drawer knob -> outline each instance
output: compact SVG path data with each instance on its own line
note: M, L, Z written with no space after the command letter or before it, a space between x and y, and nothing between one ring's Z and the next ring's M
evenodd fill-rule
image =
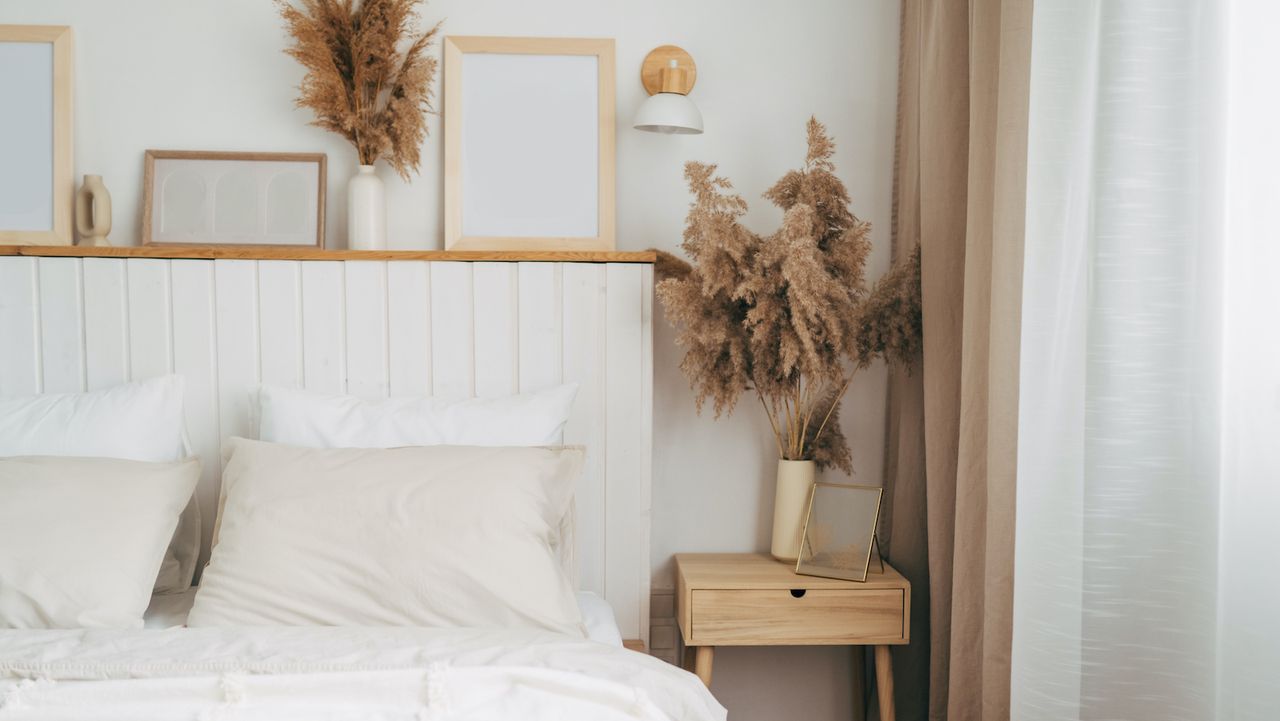
M790 594L795 598L801 598L805 596L807 589L791 589Z

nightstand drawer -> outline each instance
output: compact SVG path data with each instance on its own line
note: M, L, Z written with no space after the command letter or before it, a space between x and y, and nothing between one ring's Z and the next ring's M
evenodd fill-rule
M817 589L794 591L785 589L769 590L737 590L699 589L692 591L690 643L711 645L839 645L853 642L866 643L870 639L883 639L882 643L904 638L904 593L900 590L839 590Z

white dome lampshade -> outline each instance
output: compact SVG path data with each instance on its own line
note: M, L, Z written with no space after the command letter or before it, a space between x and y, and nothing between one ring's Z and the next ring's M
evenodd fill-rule
M674 93L658 93L649 97L641 106L634 119L634 128L641 130L665 134L700 134L704 131L701 113L695 104L685 95Z
M696 76L696 68L691 57L681 48L668 45L657 48L649 53L642 65L641 80L650 96L639 108L633 124L636 129L664 134L700 134L704 131L701 112L687 96L694 84Z

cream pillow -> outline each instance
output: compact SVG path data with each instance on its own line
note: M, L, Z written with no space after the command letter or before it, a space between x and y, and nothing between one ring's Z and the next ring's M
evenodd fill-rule
M189 455L184 427L184 384L181 375L168 375L85 393L44 394L20 397L0 398L0 457L25 456L56 456L117 458L150 462L180 461ZM190 587L199 554L201 523L197 501L193 495L189 499L154 583L155 593L183 592Z
M575 382L546 389L507 397L452 400L419 396L366 400L354 396L330 394L266 385L258 393L258 438L263 441L315 448L389 448L437 445L474 446L545 446L559 444L578 386Z
M585 452L580 448L432 446L389 449L308 449L235 438L223 475L225 498L218 538L188 619L189 626L300 625L538 628L584 637L579 607L552 544L569 506Z
M200 476L200 463L195 458L172 463L153 463L116 459L49 457L0 458L0 628L140 628L167 545Z

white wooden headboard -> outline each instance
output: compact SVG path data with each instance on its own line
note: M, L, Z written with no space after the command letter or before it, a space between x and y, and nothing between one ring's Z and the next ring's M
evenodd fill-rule
M205 468L198 492L204 517L202 558L207 556L217 492L221 442L231 435L250 435L249 393L263 382L371 397L391 395L499 396L573 380L581 384L564 441L588 447L588 465L577 491L576 552L582 589L600 593L614 606L624 638L647 639L649 627L649 533L652 395L652 265L642 263L266 260L30 257L0 256L0 395L84 391L172 372L185 376L187 430Z

